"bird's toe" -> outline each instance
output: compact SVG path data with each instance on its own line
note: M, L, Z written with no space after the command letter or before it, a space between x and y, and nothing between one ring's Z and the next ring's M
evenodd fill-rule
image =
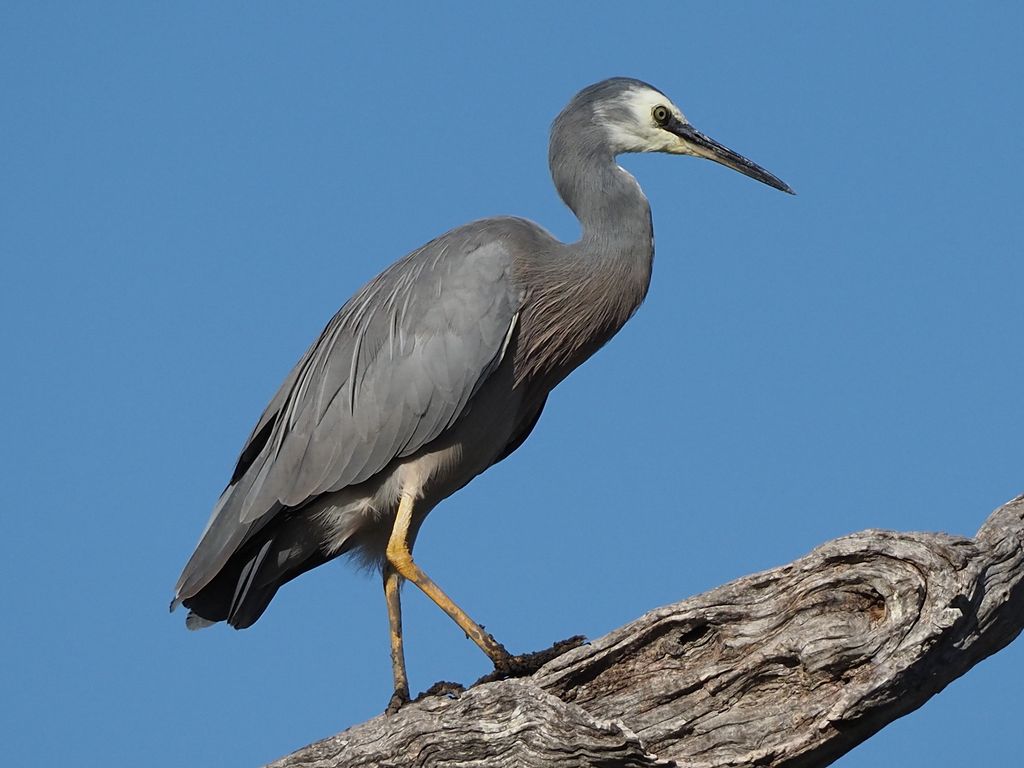
M581 645L587 640L581 634L555 643L548 648L531 653L516 655L510 655L495 662L495 671L476 682L488 682L502 679L529 676L541 668L544 664Z
M411 700L407 689L405 690L395 690L390 699L385 711L385 716L390 716L395 714L406 704Z

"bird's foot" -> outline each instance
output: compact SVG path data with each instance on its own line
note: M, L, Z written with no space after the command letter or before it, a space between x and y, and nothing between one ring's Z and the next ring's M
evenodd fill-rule
M396 689L392 695L385 711L385 716L390 716L396 714L402 706L410 702L410 698L409 693L407 688L403 689Z
M585 636L579 635L555 643L548 648L528 654L514 655L508 654L503 647L499 645L505 656L499 656L493 672L480 678L473 685L510 678L524 677L532 674L548 662L585 643ZM465 692L466 687L459 683L447 681L438 681L411 701L419 702L429 697L436 696L455 698ZM398 712L401 707L410 702L410 698L407 690L396 690L392 696L385 713L390 716Z
M585 641L585 636L578 635L555 643L547 649L525 654L515 655L510 654L503 658L499 658L495 663L495 668L493 672L480 678L474 685L503 679L529 676L537 671L545 664L569 651L582 645Z
M444 681L438 681L416 697L413 701L418 702L428 697L435 696L440 696L450 698L456 698L466 690L464 685L456 682Z

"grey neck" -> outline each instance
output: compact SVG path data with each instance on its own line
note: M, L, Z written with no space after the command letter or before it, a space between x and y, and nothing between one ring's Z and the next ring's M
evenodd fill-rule
M559 119L552 133L550 160L551 174L561 197L580 220L583 235L579 241L559 248L553 258L523 259L521 265L531 297L523 311L516 373L518 381L535 382L539 401L566 375L614 336L642 302L649 288L653 255L652 226L649 205L635 180L616 164L606 139L594 126L578 125L569 130Z
M613 153L602 136L590 135L591 141L580 141L581 133L576 133L571 144L557 127L553 133L549 158L552 177L560 197L579 219L582 230L581 240L572 247L593 261L611 260L649 275L653 251L653 231L649 204L636 180L616 163Z

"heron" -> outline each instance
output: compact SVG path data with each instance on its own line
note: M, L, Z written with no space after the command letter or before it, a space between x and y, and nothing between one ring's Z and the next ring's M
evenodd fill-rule
M695 129L679 108L663 92L640 80L618 77L592 84L575 95L551 124L549 169L559 196L579 220L581 237L564 244L534 222L511 216L482 219L451 230L396 261L346 302L293 368L246 439L228 483L176 585L171 611L181 603L189 610L185 624L192 630L223 621L237 629L249 627L262 615L282 584L345 553L380 571L389 621L393 691L388 712L410 701L402 634L400 587L410 581L442 609L491 660L497 673L513 669L513 656L463 610L413 561L412 548L426 516L437 504L518 449L535 428L551 390L611 339L635 313L648 292L655 249L650 205L635 178L615 161L621 153L656 152L707 158L789 194L794 191L774 175Z

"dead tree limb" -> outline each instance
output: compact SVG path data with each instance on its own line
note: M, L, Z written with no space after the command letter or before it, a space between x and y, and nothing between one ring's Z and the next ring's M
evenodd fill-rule
M432 696L405 707L396 716L376 718L303 749L273 764L273 768L339 768L351 766L701 766L825 766L900 716L914 710L978 662L1008 645L1024 627L1024 499L1023 495L996 510L972 540L945 535L870 530L830 541L789 565L749 576L695 597L653 611L595 641L559 656L528 678L480 684L455 697Z

